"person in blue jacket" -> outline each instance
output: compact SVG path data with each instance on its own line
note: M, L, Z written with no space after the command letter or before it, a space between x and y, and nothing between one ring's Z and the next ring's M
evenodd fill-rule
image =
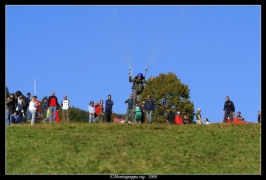
M152 112L155 110L155 106L154 101L155 100L151 99L151 95L148 95L144 105L144 110L146 113L146 114L148 121L149 124L152 124Z
M106 121L107 122L111 123L109 122L111 122L112 109L112 105L113 107L114 103L111 99L111 95L108 95L108 99L106 100L105 107Z

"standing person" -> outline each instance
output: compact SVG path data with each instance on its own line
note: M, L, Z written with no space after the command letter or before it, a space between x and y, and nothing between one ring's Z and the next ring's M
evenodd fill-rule
M32 96L35 98L35 102L37 106L36 109L36 113L35 120L38 119L39 121L41 112L41 108L40 105L41 107L41 102L38 100L36 95Z
M70 122L69 121L69 109L71 105L69 99L68 101L66 94L63 98L65 99L61 102L62 110L62 121Z
M135 123L137 123L141 124L141 120L142 114L141 107L140 109L139 103L136 103L134 110L135 114L135 118L134 119Z
M144 123L145 123L145 116L144 107L145 103L144 100L141 104L140 108L141 108L142 113L141 122Z
M27 107L26 120L31 120L31 114L29 110L29 106ZM28 91L27 96L26 98L28 103L30 103L31 99L31 93L29 92Z
M59 105L57 97L56 98L55 93L56 92L52 91L52 95L50 97L49 95L48 102L48 107L50 110L50 123L53 122L55 123L56 121L56 112L57 108Z
M174 114L172 109L170 109L168 115L167 113L167 117L166 120L167 118L167 123L171 125L176 123L175 122L175 120L174 122L175 118L175 114Z
M155 109L155 105L153 99L151 99L151 95L148 95L144 105L144 110L146 113L146 115L148 119L148 123L151 124L152 124L152 113Z
M6 124L7 126L10 125L10 118L9 120L10 113L9 106L10 100L10 96L6 96L6 100L5 113Z
M26 98L22 93L22 92L18 90L15 94L16 94L17 100L16 104L18 109L15 109L19 112L17 112L21 117L21 119L25 124L26 120L25 116L27 109L28 106L26 102Z
M128 118L130 115L130 120L133 121L133 116L134 112L133 109L134 111L133 106L133 96L134 95L130 94L130 98L125 101L125 104L127 104L127 109L125 117L125 122L123 123L128 123Z
M151 84L150 82L145 80L145 78L142 73L139 73L134 79L130 78L132 77L132 74L129 74L129 82L133 82L132 90L133 100L133 104L135 105L137 101L137 96L141 94L144 88L144 84L149 84L147 85ZM152 82L153 78L153 76L151 79Z
M235 113L235 108L234 103L230 100L229 96L226 96L226 100L224 104L223 112L224 116L223 122L226 123L227 118L229 117L232 124L233 122L233 116Z
M29 105L29 110L31 113L31 125L34 125L35 121L36 112L37 110L37 106L35 97L32 97L30 102Z
M10 115L14 113L15 110L16 112L15 108L16 110L16 101L15 96L13 93L11 94L10 95L9 109Z
M94 103L95 112L94 116L94 120L95 122L99 122L99 116L100 110L100 106L96 100Z
M99 114L98 115L99 119L98 117L99 121L100 122L104 122L105 121L104 114L104 101L102 100L100 100L99 109Z
M112 105L113 107L114 103L111 99L111 95L108 95L108 99L106 100L105 107L106 121L106 122L110 123L111 121L112 109Z
M261 113L262 112L258 111L258 123L260 123L261 118L260 117Z
M88 107L89 117L88 123L89 121L89 123L94 122L94 117L95 111L94 102L92 101L91 100Z
M24 111L23 106L25 106L25 102L22 96L19 96L17 99L17 106L16 107L17 115L20 115L20 119L23 120L23 118L25 115L24 116Z
M197 112L195 116L196 116L196 124L202 124L201 110L200 108L197 108Z
M43 122L46 121L47 121L47 117L48 103L47 98L45 98L42 105L43 115L44 115Z

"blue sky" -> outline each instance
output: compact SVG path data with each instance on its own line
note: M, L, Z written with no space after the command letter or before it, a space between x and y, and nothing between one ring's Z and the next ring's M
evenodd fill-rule
M89 101L107 100L107 94L111 94L114 102L113 111L121 114L125 113L127 107L123 102L129 98L132 84L128 82L129 66L133 71L133 76L140 72L144 73L145 68L148 67L147 78L157 76L161 73L173 72L190 90L190 99L194 104L195 108L202 108L202 118L209 118L210 122L221 122L223 118L222 110L227 94L234 103L237 111L241 111L246 120L252 122L257 122L257 113L261 108L261 6L231 6L148 6L95 6L16 6L6 6L6 85L11 93L20 90L24 94L30 91L33 96L35 90L39 100L46 96L50 96L53 90L61 103L66 94L72 105L83 110L88 110ZM34 86L34 79L36 79L36 90Z

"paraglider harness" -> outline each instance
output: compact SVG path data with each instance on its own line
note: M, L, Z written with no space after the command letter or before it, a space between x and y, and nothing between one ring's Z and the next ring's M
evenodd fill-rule
M142 77L142 81L138 88L137 90L136 88L136 94L139 95L143 92L144 88L143 80L145 79L146 73L148 68L146 67L144 76ZM132 70L130 66L130 74L132 74ZM135 84L135 82L133 82L132 88L132 90Z

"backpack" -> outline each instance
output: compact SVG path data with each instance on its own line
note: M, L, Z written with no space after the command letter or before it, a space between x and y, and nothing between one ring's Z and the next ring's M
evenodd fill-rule
M137 120L141 120L142 115L142 111L141 111L140 107L137 106L135 109L136 113L135 114L135 119Z

